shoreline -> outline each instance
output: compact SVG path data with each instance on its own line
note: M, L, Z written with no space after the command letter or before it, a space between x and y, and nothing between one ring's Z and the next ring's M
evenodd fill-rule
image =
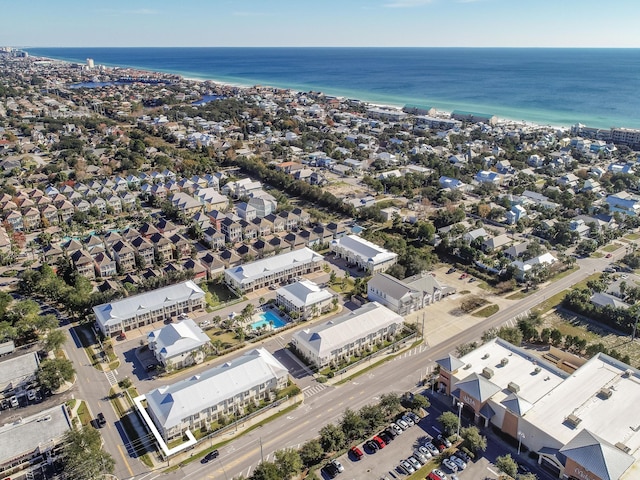
M192 72L182 72L174 70L155 70L140 66L118 65L107 63L98 64L110 70L131 70L143 73L159 75L174 75L180 77L184 81L198 83L210 82L216 85L232 88L247 89L259 87L286 90L298 93L303 93L311 91L321 93L326 96L357 100L369 106L402 110L405 105L416 103L407 98L405 102L395 102L384 99L368 99L359 95L349 95L342 92L334 92L330 86L328 90L324 88L312 87L308 89L304 89L268 83L247 83L240 80L234 81L210 77L194 76ZM430 106L437 111L436 116L451 116L454 111L473 111L495 116L498 120L497 125L510 125L538 129L550 129L562 131L569 131L573 125L578 123L590 126L586 123L580 122L561 124L555 124L551 122L545 122L505 116L498 114L483 112L484 108L480 105L477 110L473 104L468 104L460 107L451 109L439 106ZM69 64L84 64L81 60L58 58L30 54L30 58L40 60L58 62ZM618 127L612 126L608 127L597 127L605 130ZM621 127L626 128L635 129L635 127Z

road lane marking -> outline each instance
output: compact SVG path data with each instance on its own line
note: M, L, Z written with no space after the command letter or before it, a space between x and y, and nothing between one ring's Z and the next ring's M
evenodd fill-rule
M129 472L130 476L134 477L134 473L131 468L121 448L119 444L116 444L117 447L119 452L120 453Z

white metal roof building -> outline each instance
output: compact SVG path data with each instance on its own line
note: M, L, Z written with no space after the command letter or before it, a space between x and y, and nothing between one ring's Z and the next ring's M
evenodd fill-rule
M165 367L180 368L197 363L201 363L205 357L207 346L210 345L210 339L192 319L186 319L176 323L172 323L160 329L155 330L149 333L147 337L149 348L154 354L157 360L162 363Z
M333 361L349 357L359 350L366 348L392 335L401 330L404 318L376 302L366 303L361 307L322 324L296 332L292 337L291 341L297 353L319 368L329 365Z
M157 388L146 395L147 409L156 426L166 441L183 435L186 430L200 428L214 422L222 415L228 416L238 412L242 413L245 406L252 402L269 397L270 392L287 386L288 378L288 371L273 355L263 348L251 351L222 365L169 386Z
M224 273L226 284L234 291L244 293L292 279L300 276L320 270L322 266L323 256L304 246L304 248L296 250L226 269Z
M71 421L67 414L65 405L59 405L40 412L29 417L23 418L18 421L6 424L0 427L0 477L5 478L4 472L12 471L11 477L20 475L15 473L14 468L25 469L30 466L30 461L48 452L53 452L55 455L56 448L61 442L65 434L71 427Z
M570 374L559 369L554 365L498 338L486 343L452 364L450 358L436 361L440 366L440 389L451 394L454 405L461 402L465 411L475 416L476 420L492 424L538 454L540 463L559 477L595 480L623 480L640 478L640 421L637 415L633 415L640 400L640 371L606 355L599 354L587 361Z
M98 305L93 308L98 326L105 336L112 336L131 329L176 317L181 313L187 313L204 308L205 294L203 290L190 280L105 304Z
M29 383L31 380L35 380L35 374L39 367L39 358L37 353L33 352L4 360L0 363L0 394L7 396L18 394L24 389L25 384Z
M338 238L333 240L330 245L330 249L346 261L357 265L370 273L383 272L396 263L398 255L383 248L356 235L349 235L344 237Z
M295 311L299 319L307 319L319 315L324 311L331 307L332 302L334 295L327 290L320 287L314 282L307 280L302 280L288 285L283 286L276 291L276 301L277 305L284 307L290 315Z

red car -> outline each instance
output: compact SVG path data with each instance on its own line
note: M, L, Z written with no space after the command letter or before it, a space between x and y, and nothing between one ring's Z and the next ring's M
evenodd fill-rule
M360 460L364 455L364 454L361 449L356 446L352 446L354 447L351 447L350 452L355 456L357 460Z
M386 443L377 435L373 437L373 439L378 445L380 449L384 448L386 445Z
M611 258L612 256L612 254L610 253L606 255L606 258Z

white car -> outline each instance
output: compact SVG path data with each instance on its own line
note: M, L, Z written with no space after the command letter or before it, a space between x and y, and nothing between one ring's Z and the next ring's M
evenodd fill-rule
M452 445L450 441L444 436L441 433L437 438L443 442L446 447L446 448L450 448Z
M446 458L442 461L442 465L448 469L453 473L454 473L458 471L457 465L453 462L447 458Z
M439 455L439 450L430 442L428 442L424 444L424 447L433 455L431 456L435 456Z
M395 432L399 435L403 433L403 429L395 423L391 423L390 426Z
M415 423L412 418L407 415L404 415L402 418L402 420L408 424L410 426L414 426L415 424Z
M336 459L335 458L332 462L333 464L337 469L340 473L344 472L344 468L342 464Z
M399 419L395 421L403 430L407 430L409 428L409 424L403 420L401 419Z
M404 470L407 474L411 474L415 472L415 469L408 461L404 460L400 462L400 466L402 470Z
M418 459L413 456L411 456L407 458L407 461L413 466L415 470L419 470L420 469L422 464L421 463Z
M428 448L424 446L421 446L416 450L428 459L432 458L433 454L432 453Z
M35 389L31 389L27 391L27 397L29 401L34 401L36 398L36 391Z

